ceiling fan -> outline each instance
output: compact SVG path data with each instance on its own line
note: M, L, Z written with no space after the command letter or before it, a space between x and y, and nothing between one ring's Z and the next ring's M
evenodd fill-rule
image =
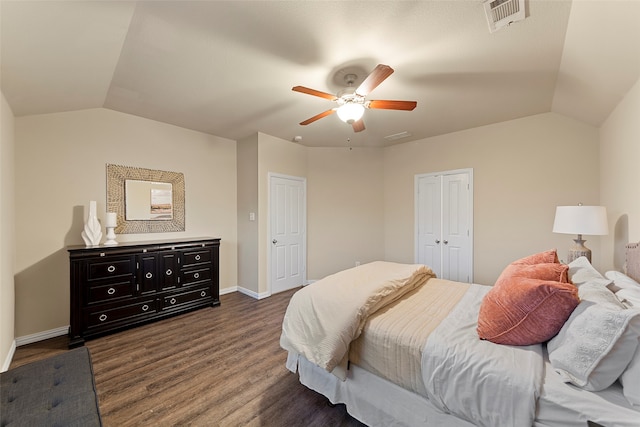
M332 114L337 113L340 119L345 122L352 125L354 131L359 132L365 130L365 126L362 118L365 108L374 109L402 110L409 111L413 110L417 105L417 101L379 100L366 100L366 96L391 75L394 71L389 65L379 64L364 80L355 90L352 86L357 79L356 74L347 74L344 79L348 87L335 95L301 86L296 86L291 89L295 91L331 100L338 103L338 107L327 110L300 123L300 125L307 125Z

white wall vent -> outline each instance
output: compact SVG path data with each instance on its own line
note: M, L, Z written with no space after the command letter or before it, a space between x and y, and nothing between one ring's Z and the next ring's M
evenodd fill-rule
M483 2L488 23L490 32L493 33L509 25L514 22L520 21L525 19L525 0L487 0Z

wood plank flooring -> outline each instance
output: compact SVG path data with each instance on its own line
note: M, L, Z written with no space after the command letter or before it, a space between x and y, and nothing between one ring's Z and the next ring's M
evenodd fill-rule
M348 415L343 405L331 407L324 397L300 384L297 376L285 369L286 352L279 347L281 325L285 310L293 291L286 291L259 301L237 292L221 296L221 306L203 309L119 333L88 341L86 345L91 353L101 413L105 427L118 426L279 426L365 426ZM11 368L67 350L67 337L60 337L17 348Z

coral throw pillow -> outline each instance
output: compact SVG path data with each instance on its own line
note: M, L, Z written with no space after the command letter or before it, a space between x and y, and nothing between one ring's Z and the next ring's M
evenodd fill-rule
M512 262L512 264L522 264L531 265L545 263L559 263L556 249L553 249L531 255Z
M557 253L553 250L523 258L514 262L505 268L493 287L486 295L482 302L479 313L477 330L479 337L499 344L516 345L530 345L547 341L556 335L579 303L578 291L574 284L568 283L568 266L557 262ZM533 261L543 261L537 264Z
M506 281L501 285L495 285L486 295L481 305L479 314L477 331L480 338L499 344L516 345L528 345L546 342L557 334L578 304L579 300L576 287L571 284L538 279L523 278L517 281Z
M547 263L542 264L529 265L525 264L511 264L505 268L494 285L500 285L506 282L518 282L523 278L546 280L565 283L569 283L568 271L569 273L569 266L565 264Z

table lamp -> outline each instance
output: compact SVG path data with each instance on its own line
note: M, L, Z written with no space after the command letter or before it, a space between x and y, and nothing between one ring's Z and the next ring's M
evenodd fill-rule
M581 204L575 206L557 206L553 228L553 233L573 234L577 234L577 239L574 239L575 245L569 249L567 263L569 263L579 257L584 255L591 263L591 250L583 245L585 241L582 239L582 235L608 235L608 226L606 208L602 206L585 206Z

